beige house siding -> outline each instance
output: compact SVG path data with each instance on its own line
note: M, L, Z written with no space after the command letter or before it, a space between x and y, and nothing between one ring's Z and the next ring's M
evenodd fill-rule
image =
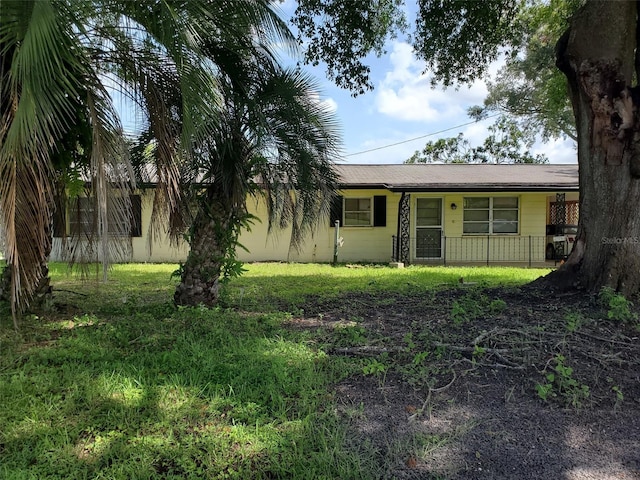
M441 198L443 211L442 219L447 261L465 263L485 263L488 255L490 262L514 263L541 263L545 261L545 239L549 192L498 193L500 194L444 192L436 194L412 193L410 203L410 237L415 238L415 206L418 198ZM347 189L340 192L346 198L361 198L385 195L387 199L387 219L385 227L341 227L339 234L345 241L338 250L338 261L343 262L388 262L392 255L392 237L397 234L397 219L400 194L382 189ZM267 223L256 223L251 232L241 234L240 242L249 249L249 253L239 250L239 258L244 261L264 261L268 260L310 262L329 262L333 260L334 242L334 229L326 220L306 241L301 252L289 252L290 229L267 236ZM463 235L463 199L470 196L482 197L491 196L517 196L519 200L519 233L511 235L490 235L488 241L486 235ZM249 206L252 213L260 218L266 218L266 208L263 202L252 201ZM415 245L411 246L411 261L415 263ZM451 209L451 203L456 204L456 210Z
M354 227L342 226L339 233L344 240L344 245L338 249L338 260L349 262L390 262L392 251L392 236L397 233L397 216L400 194L390 192L383 189L359 190L352 189L340 192L345 199L381 196L386 196L386 225L378 227ZM329 242L331 255L327 260L332 260L333 256L334 228L329 228Z
M415 212L417 198L443 198L443 229L444 241L441 259L415 259L415 245L411 249L412 260L424 263L441 262L445 261L453 263L486 263L488 258L489 262L511 263L539 263L545 261L545 239L548 203L548 192L514 192L497 193L485 192L471 193L446 192L437 194L413 193L411 201L411 209ZM517 234L478 234L463 234L464 199L468 197L517 197L519 201L519 225ZM415 230L415 217L412 217L411 235L413 239ZM453 210L452 205L457 206Z
M334 230L327 217L305 241L301 251L289 250L291 229L268 231L267 211L266 204L262 198L250 198L247 205L249 212L260 220L255 220L250 231L242 231L239 241L249 252L241 248L237 251L239 259L246 262L263 261L332 262L334 252ZM344 240L344 244L339 250L339 262L387 262L391 259L392 237L396 232L396 219L400 195L381 189L371 190L349 190L341 192L345 198L359 198L385 194L387 198L386 227L340 227L340 235ZM132 255L129 260L135 262L161 262L178 263L186 258L189 246L183 243L178 247L171 246L165 235L161 235L149 248L148 238L152 207L152 192L142 195L142 237L132 238ZM60 243L51 255L53 259L62 259Z
M541 263L545 261L545 236L550 202L555 201L555 194L551 195L547 192L518 192L480 193L440 192L434 193L410 193L410 232L411 242L415 242L416 228L415 210L418 198L442 198L442 222L443 234L442 257L433 259L416 259L414 243L410 249L410 262L415 263L455 263L484 263L488 260L493 263ZM330 262L333 258L335 230L327 217L306 240L300 252L290 251L289 246L291 230L275 231L268 235L267 210L263 199L252 199L248 201L249 212L263 221L256 221L249 232L241 232L240 243L249 250L238 249L238 258L244 262L259 261ZM386 226L341 227L339 233L344 242L338 251L338 262L389 262L392 258L393 237L398 233L398 208L401 194L382 189L345 189L340 194L345 198L371 198L378 196L386 196ZM517 234L494 235L463 235L464 197L519 197L519 222ZM188 246L184 243L177 248L171 246L164 235L149 248L148 237L152 203L152 192L142 195L142 237L133 238L133 252L130 261L141 262L164 262L177 263L185 259L188 252ZM567 200L577 199L577 192L567 192ZM59 245L51 258L56 259L61 258Z
M545 234L547 211L547 193L501 193L497 194L487 193L445 193L439 196L444 199L444 218L445 236L464 236L463 231L463 217L464 213L463 202L465 197L518 197L519 201L519 236L535 235L544 236ZM439 195L413 194L413 200L415 206L415 198L421 197L426 197L437 198ZM450 209L453 203L458 207L454 210Z
M185 259L188 253L188 246L183 241L179 247L172 246L164 232L160 233L159 238L149 247L149 239L153 198L153 191L147 191L142 195L142 237L133 238L133 253L131 261L138 262L169 263L177 263Z
M243 261L266 261L270 260L302 262L329 262L333 261L335 231L327 217L306 240L301 252L289 251L291 230L276 231L267 236L267 213L264 201L251 200L248 205L250 213L264 220L255 223L250 232L242 232L239 242L250 251L238 250L238 257ZM400 195L381 189L372 189L368 190L347 190L340 192L345 198L371 198L382 195L387 197L386 220L386 227L354 227L344 226L340 228L339 234L343 239L343 246L339 248L338 259L342 262L387 262L391 259L392 236L396 234L396 220Z

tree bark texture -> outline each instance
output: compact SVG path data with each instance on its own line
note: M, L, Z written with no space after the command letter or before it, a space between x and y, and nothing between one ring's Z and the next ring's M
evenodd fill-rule
M640 93L632 83L636 66L635 51L637 43L637 1L591 0L573 17L570 28L557 44L557 64L567 77L577 126L580 193L580 215L577 236L573 251L564 265L550 276L551 280L568 287L578 286L594 291L608 285L627 296L640 291L640 216L638 212L640 196L640 122L638 112Z
M53 301L52 294L52 290L49 273L48 262L45 260L40 263L40 278L37 285L28 302L28 310L35 311L48 311L51 307ZM0 301L11 302L13 268L11 264L7 264L2 270L0 274ZM47 259L51 251L51 244L46 246L47 252ZM17 330L18 328L17 320L14 314L14 325ZM16 312L17 315L22 312Z
M190 306L204 305L209 307L217 305L219 294L221 269L227 247L226 242L228 235L232 214L231 209L226 207L227 203L222 199L218 198L213 187L209 187L206 197L206 204L201 205L192 224L189 241L190 250L186 260L182 267L181 280L175 291L174 298L175 305Z

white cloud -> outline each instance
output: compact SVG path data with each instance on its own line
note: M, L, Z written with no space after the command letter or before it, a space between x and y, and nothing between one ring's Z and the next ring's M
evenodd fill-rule
M319 104L320 107L327 111L331 113L335 113L338 108L338 102L331 97L322 98L319 92L315 91L312 91L308 93L310 97L313 102Z
M334 113L338 110L338 104L333 98L329 97L321 101L321 106L329 112Z
M457 90L453 89L432 88L430 76L423 73L425 67L425 63L415 58L411 45L403 42L394 42L389 58L392 68L376 88L376 106L379 112L394 119L408 121L429 122L452 119L458 116L463 118L466 114L466 108L472 105L482 103L487 93L484 82L478 81L469 87L461 87Z
M566 164L577 163L577 152L575 142L571 140L554 140L547 143L542 143L542 142L535 144L532 149L532 153L537 154L545 154L548 158L550 163L561 164Z
M492 120L487 120L480 122L474 123L468 126L461 130L464 136L464 138L468 140L470 145L473 147L480 146L489 135L488 127L492 124ZM458 132L453 132L456 134ZM454 136L453 134L449 136Z

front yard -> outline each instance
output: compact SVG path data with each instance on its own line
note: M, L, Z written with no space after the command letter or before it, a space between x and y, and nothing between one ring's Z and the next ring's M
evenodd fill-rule
M255 264L225 288L220 309L175 309L171 303L175 281L170 278L174 265L116 265L107 284L84 282L66 274L63 265L53 265L54 304L51 312L23 318L20 332L14 332L7 308L2 312L0 331L0 478L341 478L422 478L427 479L510 478L640 478L640 348L636 308L612 293L563 295L522 286L548 271L536 269L412 267L400 270L380 266Z

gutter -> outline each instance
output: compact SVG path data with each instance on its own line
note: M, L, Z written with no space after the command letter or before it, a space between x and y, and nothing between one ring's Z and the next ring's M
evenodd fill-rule
M485 185L481 186L459 185L400 185L378 184L342 184L338 187L340 190L351 189L355 190L372 189L384 189L395 193L412 192L421 192L425 193L434 192L546 192L569 191L579 191L579 186L563 184L548 185Z

